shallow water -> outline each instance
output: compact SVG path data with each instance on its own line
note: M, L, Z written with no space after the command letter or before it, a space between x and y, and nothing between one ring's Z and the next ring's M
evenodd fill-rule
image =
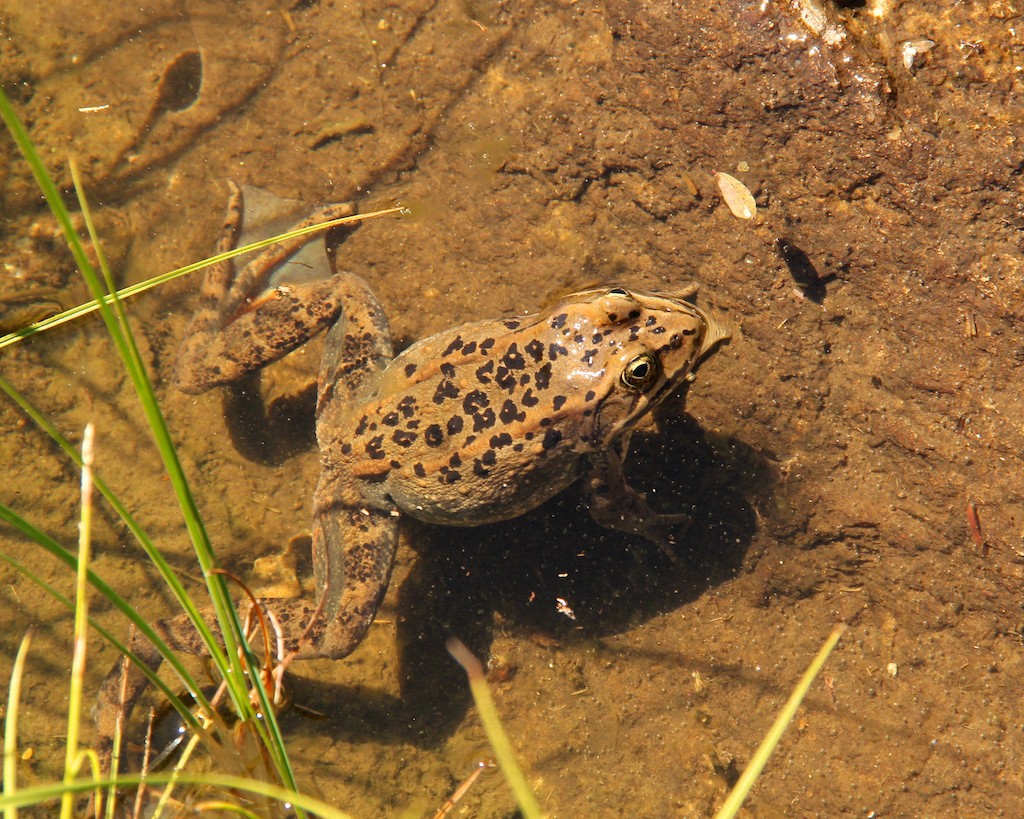
M453 631L490 659L499 709L544 807L553 816L707 816L721 800L818 646L839 621L851 626L759 782L749 804L760 813L794 815L1013 815L1024 797L1021 603L1024 572L1022 195L1024 15L1010 2L869 4L839 11L826 4L828 26L815 33L787 4L730 2L681 10L668 3L321 3L282 10L273 3L151 3L144 14L101 2L73 25L55 28L42 4L16 4L1 22L0 77L62 184L69 150L80 164L119 278L131 283L208 255L217 237L230 179L314 206L356 198L362 210L401 201L416 215L367 223L341 247L341 263L365 276L387 307L398 346L462 321L535 309L562 293L601 281L654 289L692 280L738 330L731 344L703 366L686 402L635 439L630 471L658 509L696 508L679 567L647 545L594 526L573 490L519 522L470 530L407 526L389 596L369 639L346 661L301 664L292 675L296 698L328 718L284 718L297 767L329 800L359 816L431 813L469 772L486 743L458 671L442 646ZM261 429L233 441L221 396L184 397L168 386L173 359L199 284L183 279L131 303L135 326L222 563L242 577L309 527L317 465L308 413L296 410L285 444L260 447ZM72 436L98 425L98 467L186 577L198 574L158 459L98 321L88 321L0 352L0 370ZM10 569L2 568L0 675L5 679L25 628L37 627L23 699L24 780L48 779L61 763L71 618ZM6 400L0 403L1 500L68 545L76 542L78 475ZM44 287L70 305L84 298L22 167L0 151L2 294ZM154 619L170 610L131 536L105 511L96 525L96 570ZM316 342L268 373L263 387L274 396L303 391L316 369ZM469 816L509 816L514 804L499 777L486 778L459 804ZM713 171L729 172L756 195L758 216L742 222L723 203ZM67 591L72 578L5 529L0 545ZM778 238L799 249L825 283L807 299L777 248ZM97 687L114 658L96 642L88 682ZM979 550L968 531L966 506L976 504L987 546ZM907 63L906 43L935 42Z

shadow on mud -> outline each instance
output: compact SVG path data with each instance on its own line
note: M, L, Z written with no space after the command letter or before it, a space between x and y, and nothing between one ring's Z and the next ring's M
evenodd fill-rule
M673 562L658 547L638 538L610 531L592 521L576 486L530 513L509 522L465 529L424 525L404 519L419 558L397 593L401 699L375 695L362 686L358 691L317 692L316 698L341 704L331 729L356 740L368 730L377 741L435 745L449 738L472 704L463 673L444 648L446 638L455 634L486 664L496 624L550 647L612 635L686 604L738 572L756 529L753 497L762 502L771 492L767 460L739 441L706 435L692 418L682 414L662 421L657 436L635 435L627 468L634 486L646 492L650 505L662 512L686 511L694 516L691 528L678 539L678 560Z

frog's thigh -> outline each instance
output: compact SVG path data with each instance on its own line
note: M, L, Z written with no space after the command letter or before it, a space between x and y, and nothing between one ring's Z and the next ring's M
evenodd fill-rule
M230 384L280 358L331 324L344 307L338 292L338 283L336 275L330 279L294 285L281 285L258 299L253 306L216 332L190 339L193 343L183 350L178 363L178 384L183 391L194 394L216 386Z

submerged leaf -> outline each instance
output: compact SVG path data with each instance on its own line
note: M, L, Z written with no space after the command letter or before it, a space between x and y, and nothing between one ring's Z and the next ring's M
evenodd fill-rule
M753 196L744 184L725 172L714 171L721 194L733 215L742 219L752 219L756 213L756 203Z

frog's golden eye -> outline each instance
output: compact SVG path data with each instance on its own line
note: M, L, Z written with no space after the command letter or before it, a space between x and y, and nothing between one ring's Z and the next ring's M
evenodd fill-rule
M619 287L613 287L606 292L606 296L623 297L629 298L630 296L629 292L623 288Z
M624 385L631 390L642 391L647 389L654 384L658 376L658 363L654 356L644 353L630 360L622 372L621 379Z

